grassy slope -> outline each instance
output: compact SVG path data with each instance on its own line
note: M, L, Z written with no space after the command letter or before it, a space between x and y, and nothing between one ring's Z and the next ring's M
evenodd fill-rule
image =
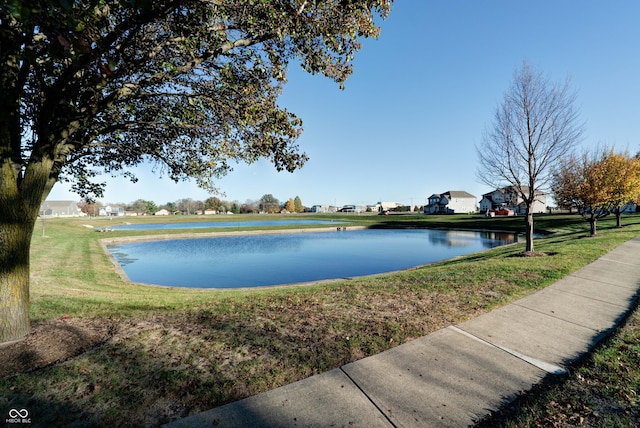
M601 223L599 237L585 239L586 224L574 216L538 217L537 228L561 231L555 235L537 240L535 250L547 252L550 257L530 258L513 257L522 249L521 243L400 273L307 286L241 291L207 291L146 287L122 283L96 240L105 236L82 226L115 224L102 220L48 220L45 238L36 232L32 247L32 318L38 322L66 316L77 318L97 318L114 326L114 337L103 346L56 366L0 381L0 394L12 407L27 406L43 423L67 426L83 419L82 426L156 425L188 413L203 410L315 374L383 350L489 310L546 285L593 260L640 232L640 217L625 217L626 228L613 229L613 219ZM494 228L504 230L522 229L522 219L488 219L469 217L407 217L347 216L362 224L397 222L409 227ZM141 234L137 232L111 232L108 236Z

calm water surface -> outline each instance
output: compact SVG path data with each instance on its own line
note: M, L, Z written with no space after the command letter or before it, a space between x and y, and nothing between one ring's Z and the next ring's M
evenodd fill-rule
M413 230L364 230L287 234L279 234L169 240L118 244L109 246L110 251L132 281L169 286L195 288L232 288L264 286L359 276L400 270L491 248L516 241L515 235L483 232L447 231L417 229Z

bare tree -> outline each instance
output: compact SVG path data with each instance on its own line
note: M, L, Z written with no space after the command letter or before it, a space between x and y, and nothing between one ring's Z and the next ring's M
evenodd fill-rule
M492 126L485 134L481 143L477 148L479 159L478 178L487 185L498 188L508 185L515 189L526 206L526 253L530 254L534 252L533 238L534 224L532 208L538 197L549 188L553 167L574 148L581 139L584 126L578 121L579 113L575 106L576 94L570 89L569 80L559 83L554 82L524 62L521 68L515 70L512 86L508 89L501 104L497 108Z

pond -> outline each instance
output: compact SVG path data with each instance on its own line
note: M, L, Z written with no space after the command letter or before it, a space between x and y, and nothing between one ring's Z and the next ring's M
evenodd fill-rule
M167 240L127 243L108 245L109 250L131 281L176 287L199 288L237 288L279 285L340 278L347 278L401 270L483 250L513 242L517 239L514 234L506 233L414 229L410 230L364 230L279 234L268 234Z
M284 220L266 220L244 221L220 221L198 222L155 223L141 224L127 224L110 227L110 229L117 230L159 230L182 229L217 228L253 227L277 226L296 225L304 226L306 225L343 224L346 222L327 220L310 220L286 219Z

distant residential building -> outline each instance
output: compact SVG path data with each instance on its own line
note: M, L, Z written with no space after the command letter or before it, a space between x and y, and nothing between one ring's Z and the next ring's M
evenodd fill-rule
M154 215L159 216L163 216L170 215L170 212L168 210L164 209L160 209L154 213Z
M465 191L448 191L443 193L431 195L428 199L428 203L423 209L425 214L443 214L466 213L471 213L476 212L477 209L475 196Z
M399 204L395 202L380 202L379 205L381 207L382 211L387 211L392 210L399 206Z
M72 201L48 201L43 202L40 208L39 212L39 216L56 217L85 216L86 214L81 211L76 202Z
M483 196L480 202L480 211L484 213L490 210L496 210L504 208L514 211L514 213L519 215L526 214L526 204L514 186L507 186L482 195ZM547 199L546 193L538 190L532 209L532 213L541 213L546 211L547 207L546 203ZM528 193L528 187L524 187L523 190Z
M125 216L126 214L124 207L115 205L114 206L110 205L108 205L99 210L99 215L102 216Z

